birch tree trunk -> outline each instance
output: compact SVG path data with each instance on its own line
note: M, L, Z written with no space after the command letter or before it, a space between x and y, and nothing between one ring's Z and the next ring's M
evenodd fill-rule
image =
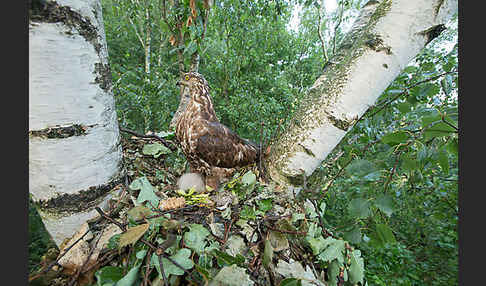
M269 172L272 179L286 185L296 187L302 183L303 176L310 176L315 170L369 107L373 105L378 97L394 79L421 50L444 29L444 25L456 12L458 8L457 0L383 0L379 1L369 1L362 9L361 13L332 60L335 64L329 65L309 90L287 130L272 147L272 151L267 160Z
M107 59L108 58L100 0L77 1L73 0L46 1L46 6L31 16L29 26L29 191L52 238L59 245L66 238L72 236L82 223L96 215L94 207L98 206L109 197L109 193L120 180L122 151L120 143L118 126L111 86L111 74Z

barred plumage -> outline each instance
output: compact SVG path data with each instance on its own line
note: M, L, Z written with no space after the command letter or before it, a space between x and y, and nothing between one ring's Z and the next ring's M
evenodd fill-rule
M232 173L233 168L246 166L256 161L259 156L259 147L255 144L239 137L237 134L224 125L220 123L215 113L211 97L209 93L209 86L207 82L201 74L194 72L184 73L182 80L177 83L185 86L190 89L190 99L185 109L176 122L176 137L180 143L183 151L190 165L192 172L197 172L203 174L206 179L206 184L214 188L218 185L222 173Z

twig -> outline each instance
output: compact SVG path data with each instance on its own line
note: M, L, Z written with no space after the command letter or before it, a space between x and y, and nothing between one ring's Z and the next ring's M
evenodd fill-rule
M451 72L446 72L429 78L416 83L410 86L405 88L404 91L401 92L391 99L385 103L376 111L372 113L369 117L372 117L381 111L386 107L403 95L408 94L409 90L421 84L435 80L439 78L448 74L455 73L457 73L457 71L449 71ZM363 118L364 116L360 117Z
M262 162L262 157L263 139L263 132L264 122L261 122L260 135L259 153L259 158L258 167L260 175L261 176L263 175Z
M162 253L158 255L159 265L162 276L164 282L164 286L168 286L168 283L167 278L165 274L165 272L162 261Z
M322 26L321 28L322 22L322 16L321 14L324 9L323 8L324 1L322 1L318 9L318 35L320 40L325 63L327 63L328 59L327 51L326 50L325 46L325 42L323 38L322 31Z
M168 148L172 151L173 151L177 150L177 146L172 142L166 140L154 134L147 135L141 134L131 130L121 127L119 127L120 131L122 131L133 135L142 138L153 138L158 140L161 142Z
M387 181L385 182L384 189L384 193L386 193L387 189L388 186L392 179L392 178L396 171L396 169L398 165L401 153L403 152L401 151L398 152L395 163Z
M458 127L454 126L453 124L448 122L448 121L445 120L445 117L443 113L441 116L441 118L443 122L451 127L457 131L459 130Z
M264 224L268 229L282 233L297 235L305 235L308 233L305 231L301 232L297 231L284 230L275 228L270 226L266 223Z
M100 215L116 225L124 232L126 231L126 226L116 221L107 215L98 207L95 208L95 209Z
M337 30L341 24L344 11L344 1L341 1L341 6L338 23L336 25L334 29L333 44L333 48L332 55L335 55L336 46Z
M73 277L68 285L71 286L75 284L78 279L80 274L83 272L83 268L86 266L90 259L93 253L96 248L99 241L102 236L104 229L102 229L98 235L98 237L97 239L90 249L90 250L86 259L80 268L78 268L74 277Z
M143 284L141 285L146 286L148 285L148 277L152 270L152 267L150 265L150 259L152 254L152 250L150 248L147 253L145 267L146 271L145 269Z
M49 266L41 272L31 277L29 277L29 282L34 280L45 274L51 270L54 265L58 264L59 260L73 247L87 235L90 231L89 228L83 235L67 248L65 250L56 260L49 264Z

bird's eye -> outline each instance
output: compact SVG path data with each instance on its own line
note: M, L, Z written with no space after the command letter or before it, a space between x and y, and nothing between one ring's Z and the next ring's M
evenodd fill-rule
M190 80L189 79L189 75L186 75L185 78L186 81Z

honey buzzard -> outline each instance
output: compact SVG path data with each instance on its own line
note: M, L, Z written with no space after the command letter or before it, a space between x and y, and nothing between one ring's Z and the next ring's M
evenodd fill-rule
M217 188L221 179L229 175L234 171L236 167L242 167L250 164L256 161L259 157L259 146L247 140L241 138L234 132L224 125L220 123L215 113L213 106L212 99L209 93L209 86L207 82L201 74L194 72L184 73L182 79L176 84L183 85L189 89L190 98L185 109L180 115L176 122L176 138L180 143L183 151L191 167L191 172L196 172L202 174L207 185L215 189Z

